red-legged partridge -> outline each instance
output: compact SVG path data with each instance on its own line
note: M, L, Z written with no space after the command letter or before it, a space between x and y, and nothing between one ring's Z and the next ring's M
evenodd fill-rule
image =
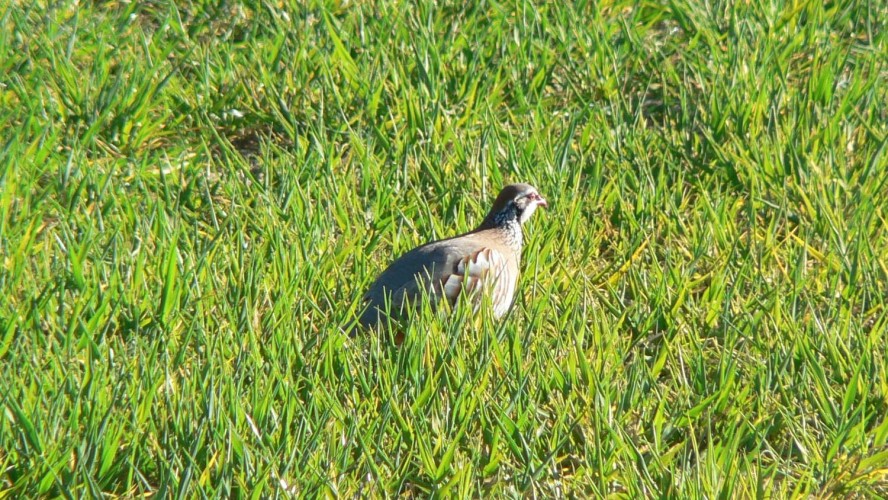
M364 296L366 307L359 321L364 328L373 328L386 323L386 310L393 319L401 318L407 309L417 306L418 299L425 296L434 301L433 306L444 299L453 305L461 293L468 293L477 307L481 302L481 293L489 294L494 316L498 318L504 315L513 303L519 274L519 264L523 241L521 225L529 219L538 206L549 206L535 188L527 184L513 184L503 188L482 223L474 230L462 235L425 244L406 253L392 263L375 281Z

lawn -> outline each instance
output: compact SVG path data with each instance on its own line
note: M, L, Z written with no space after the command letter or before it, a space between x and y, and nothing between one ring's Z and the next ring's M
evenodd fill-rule
M187 497L359 496L856 497L888 497L888 2L765 0L550 2L230 2L106 1L12 2L0 7L0 497L182 496ZM481 221L500 187L511 182L531 182L551 203L528 223L517 302L502 321L460 305L447 316L422 309L411 319L400 348L386 334L348 337L363 291L393 258L420 243L469 230Z

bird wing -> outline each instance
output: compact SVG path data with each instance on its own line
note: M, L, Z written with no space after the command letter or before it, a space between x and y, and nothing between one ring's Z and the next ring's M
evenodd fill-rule
M489 290L496 317L502 316L511 304L517 277L511 275L509 262L505 251L469 235L459 238L435 242L414 249L393 262L376 280L365 295L369 307L360 320L365 326L375 326L380 319L380 313L389 303L392 316L397 316L408 303L413 303L425 291L431 297L439 297L433 303L445 298L452 305L462 292L471 295L474 303L479 304L482 290Z

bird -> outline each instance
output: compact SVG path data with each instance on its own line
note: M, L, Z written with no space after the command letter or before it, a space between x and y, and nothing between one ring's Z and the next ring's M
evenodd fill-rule
M427 297L434 309L444 302L454 305L461 294L469 295L476 312L480 307L482 294L489 294L494 318L499 319L509 310L514 300L519 274L523 238L522 225L527 222L538 207L548 208L548 203L532 185L517 182L502 188L485 218L475 229L461 235L424 244L405 253L389 265L375 280L363 296L364 308L352 333L369 330L379 330L388 324L388 319L400 321L410 309L418 308L421 299Z

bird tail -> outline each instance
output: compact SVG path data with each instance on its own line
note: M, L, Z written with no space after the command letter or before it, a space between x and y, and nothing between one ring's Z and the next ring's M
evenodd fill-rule
M359 334L375 328L378 324L380 320L380 312L378 308L372 305L368 305L363 311L359 317L357 323L353 326L349 332L349 336L353 338Z

